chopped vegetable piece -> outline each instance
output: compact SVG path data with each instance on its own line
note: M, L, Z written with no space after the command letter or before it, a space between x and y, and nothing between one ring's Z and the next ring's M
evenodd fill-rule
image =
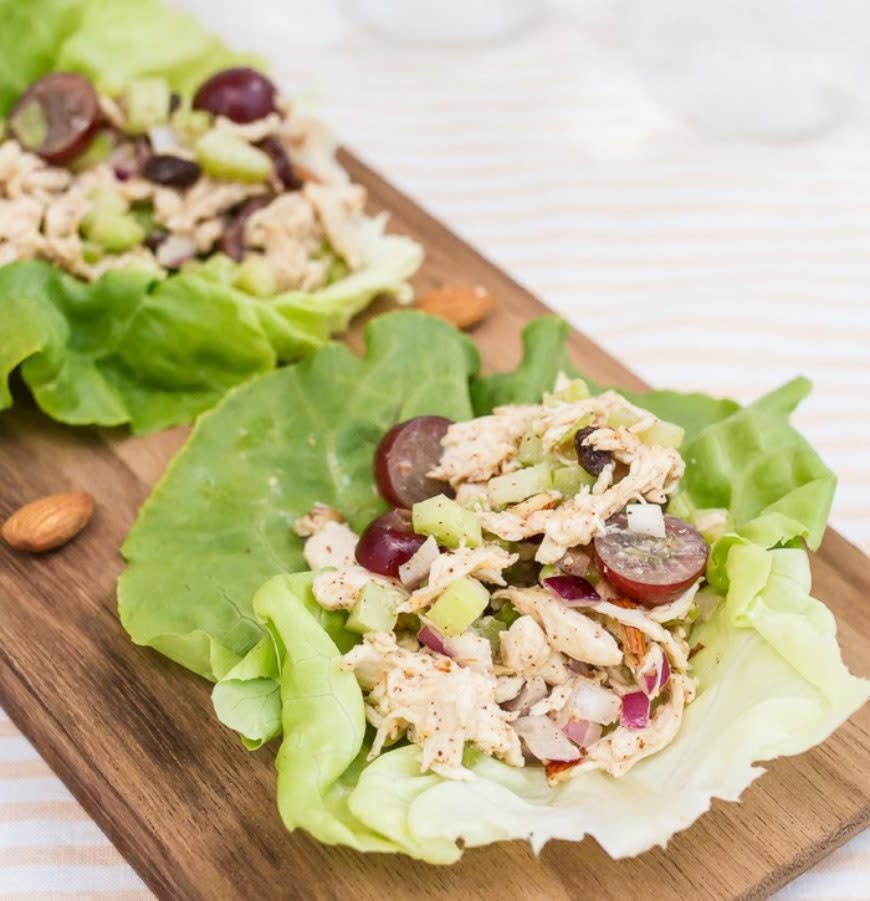
M89 242L99 245L110 253L120 253L142 244L146 233L133 216L104 208L95 208L82 223L82 232Z
M398 578L400 567L415 555L426 539L420 534L416 534L412 527L410 513L406 510L392 510L376 518L363 532L357 545L355 553L356 559L359 564L370 571L393 578Z
M193 147L198 139L211 129L212 117L207 111L180 108L171 115L170 123L177 140L182 144L188 147Z
M584 485L592 487L597 479L577 464L556 468L552 474L553 487L566 497L578 494Z
M194 148L197 161L206 173L216 178L253 183L262 182L268 179L272 171L272 162L266 154L230 132L211 130L198 139Z
M171 94L170 87L165 79L158 77L135 79L129 83L124 94L124 106L126 114L126 131L132 134L144 134L151 128L169 121Z
M640 421L640 414L626 407L623 407L614 409L610 414L607 421L607 426L611 428L628 427L633 425Z
M463 542L470 547L476 547L482 543L482 534L479 518L474 512L463 508L452 499L441 494L415 504L412 509L413 529L418 535L431 535L442 545L455 549Z
M551 406L557 403L571 403L586 399L591 395L587 384L583 379L577 378L571 380L568 384L556 391L545 394L543 402L545 406Z
M397 619L397 608L402 596L399 592L371 581L360 592L359 596L346 621L345 626L348 630L362 634L369 631L390 632L395 627Z
M269 262L263 257L252 255L242 262L235 275L234 286L243 291L254 296L263 298L274 295L277 290L277 280L274 270Z
M658 421L648 429L638 433L640 440L647 444L667 447L679 449L685 436L685 430L680 426L664 421Z
M427 618L434 626L447 636L459 636L483 613L489 602L489 592L479 581L467 576L453 581L428 611Z
M382 438L377 448L374 459L374 472L379 491L386 501L396 507L410 507L419 502L450 489L446 483L432 479L427 474L438 464L442 451L442 440L452 424L452 420L439 416L419 416L394 425Z
M108 159L114 147L114 136L107 130L101 130L96 133L86 148L67 163L69 169L75 173L83 172L94 167Z
M521 615L508 600L506 601L494 615L495 619L503 623L509 628Z
M527 431L522 437L519 449L518 456L519 461L525 465L531 465L542 462L544 457L542 439L532 431Z
M550 490L552 486L552 477L550 467L542 463L500 476L491 479L488 485L489 500L494 508L499 509L511 504L518 503L534 495Z

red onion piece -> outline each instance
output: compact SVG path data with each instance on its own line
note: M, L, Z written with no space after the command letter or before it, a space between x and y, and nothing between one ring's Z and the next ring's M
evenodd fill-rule
M663 658L658 686L660 690L667 684L670 678L670 666L666 655L663 655Z
M519 734L528 750L533 756L542 761L567 762L578 760L580 756L580 751L553 721L546 716L525 716L515 721L513 725L515 730Z
M621 725L630 729L642 729L648 725L650 709L650 699L643 691L627 693L622 699L622 710L620 720Z
M579 681L568 703L568 712L575 718L601 724L608 724L615 721L619 717L621 709L621 700L616 693L600 685L590 682Z
M163 266L169 269L177 269L186 261L196 256L197 249L194 241L189 236L169 235L157 248L156 255L158 262Z
M573 742L579 747L584 746L586 737L589 730L590 723L585 720L568 720L562 727L563 733Z
M600 596L593 586L584 578L571 575L550 576L542 581L545 587L558 597L561 602L567 606L583 606L596 603L601 600Z
M660 674L656 669L651 672L645 673L643 676L645 687L645 692L649 697L655 692L660 678Z
M417 634L418 641L434 652L442 654L446 656L450 656L447 650L444 639L434 628L428 625L424 625Z

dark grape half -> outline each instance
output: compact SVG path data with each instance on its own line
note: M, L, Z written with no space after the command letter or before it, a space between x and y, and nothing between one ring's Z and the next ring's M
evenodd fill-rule
M102 116L98 98L89 80L78 74L60 72L48 74L34 83L18 100L9 115L8 124L10 133L27 150L37 154L51 164L59 165L69 161L85 150L99 127Z
M645 605L652 606L668 603L685 591L704 573L708 555L708 548L701 534L685 521L670 515L664 515L666 538L658 538L629 528L626 514L621 513L608 520L605 533L595 538L593 546L601 575L620 593Z
M449 493L449 487L446 483L431 479L427 474L437 465L442 453L441 441L452 423L448 418L437 416L420 416L398 424L388 431L377 448L374 460L375 477L381 495L393 506L410 508L416 503L441 493Z
M213 75L200 86L193 99L193 108L210 112L215 115L221 115L237 123L248 123L262 118L276 110L275 99L277 92L275 85L265 76L250 67L235 67L223 70Z
M410 511L403 509L394 509L380 516L371 523L362 534L356 548L356 558L358 563L370 571L381 575L397 578L399 573L399 567L412 557L426 539L413 532L411 515Z

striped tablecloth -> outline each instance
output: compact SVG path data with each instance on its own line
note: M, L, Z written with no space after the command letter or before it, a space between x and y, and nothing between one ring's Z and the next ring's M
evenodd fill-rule
M811 376L817 388L796 419L841 478L832 522L863 549L870 550L870 298L870 121L860 105L838 131L806 143L768 144L716 140L690 128L658 104L620 46L618 27L588 4L555 10L538 27L512 43L472 49L412 48L386 43L317 0L249 0L217 5L204 0L185 0L229 40L269 55L284 86L316 99L335 128L360 154L571 321L653 384L697 389L748 400L799 372ZM0 721L0 897L147 898L143 885L13 725L3 717ZM870 833L863 834L782 891L778 899L854 899L870 897Z

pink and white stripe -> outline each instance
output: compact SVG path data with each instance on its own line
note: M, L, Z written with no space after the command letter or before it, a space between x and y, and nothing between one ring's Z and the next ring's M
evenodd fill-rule
M263 0L221 5L198 0L176 3L196 11L234 43L269 55L282 82L298 96L315 98L326 119L360 154L581 329L655 385L696 389L748 400L800 372L812 377L817 389L796 420L841 478L832 521L850 539L870 551L870 405L870 305L870 118L860 107L845 127L817 141L787 146L718 141L696 133L656 103L606 24L562 4L540 27L514 43L461 50L392 46L341 18L331 4L306 0ZM0 897L145 899L147 890L7 719L0 720ZM864 833L776 895L779 901L866 898L870 877L870 833Z

